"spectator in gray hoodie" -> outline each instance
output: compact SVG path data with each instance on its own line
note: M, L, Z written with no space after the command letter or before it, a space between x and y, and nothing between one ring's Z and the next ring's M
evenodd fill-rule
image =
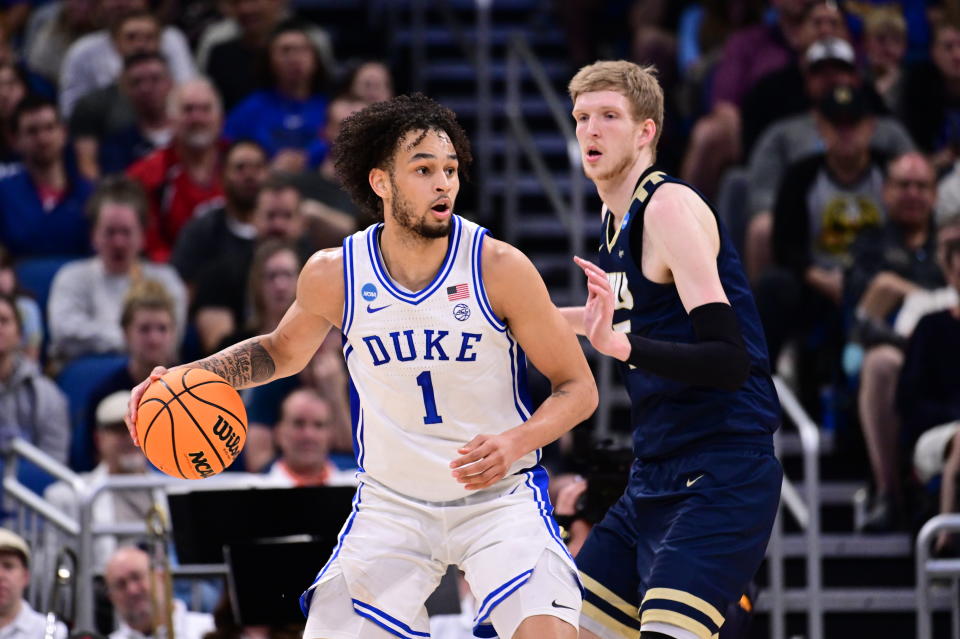
M0 293L0 446L4 446L17 436L22 437L61 462L66 463L68 451L70 428L66 398L53 382L41 373L36 363L22 355L21 348L21 324L14 297Z

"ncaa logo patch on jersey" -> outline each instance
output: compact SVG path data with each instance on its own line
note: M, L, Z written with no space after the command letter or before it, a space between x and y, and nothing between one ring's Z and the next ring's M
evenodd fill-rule
M368 301L372 301L377 298L378 294L377 288L371 283L366 283L361 290L361 294L364 300Z

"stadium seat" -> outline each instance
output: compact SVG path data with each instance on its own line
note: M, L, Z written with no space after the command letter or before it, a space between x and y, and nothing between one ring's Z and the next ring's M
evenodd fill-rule
M95 459L92 434L93 425L87 423L88 403L92 392L109 376L126 364L127 355L95 355L77 358L66 365L57 377L56 382L67 397L72 431L69 460L71 468L79 472L93 469Z
M75 260L77 256L55 256L51 257L30 258L18 261L15 266L16 276L21 287L33 295L45 317L49 293L53 278L61 267L69 261Z

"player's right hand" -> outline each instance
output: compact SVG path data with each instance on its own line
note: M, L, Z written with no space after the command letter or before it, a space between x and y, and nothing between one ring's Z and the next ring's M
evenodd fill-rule
M147 388L155 381L168 372L167 368L159 366L154 368L149 377L132 389L128 407L128 411L124 418L127 427L130 435L136 446L140 448L140 443L137 436L136 428L137 410L141 399Z

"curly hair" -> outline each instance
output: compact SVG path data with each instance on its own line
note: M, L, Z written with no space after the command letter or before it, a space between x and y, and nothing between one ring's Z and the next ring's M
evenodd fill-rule
M368 176L373 167L392 171L392 158L401 140L411 131L442 131L449 136L456 152L461 176L467 178L467 168L472 161L469 140L452 111L420 93L402 95L387 101L375 103L345 119L332 148L337 176L355 204L362 210L378 218L383 217L383 202L369 185Z

